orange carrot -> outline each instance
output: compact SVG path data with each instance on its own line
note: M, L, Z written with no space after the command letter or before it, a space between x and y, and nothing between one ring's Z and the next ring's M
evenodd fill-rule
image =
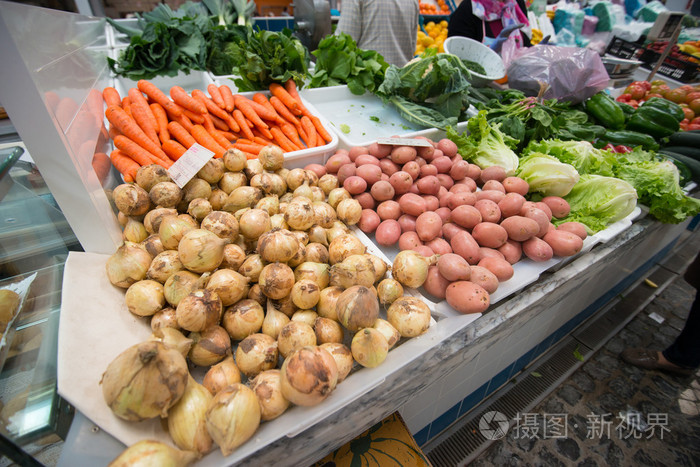
M109 87L105 87L102 93L103 98L107 106L114 105L121 106L122 100L117 90L113 87L107 86Z
M311 114L309 117L314 125L314 127L321 138L327 142L332 142L332 137L327 131L318 117Z
M158 135L161 143L164 143L170 139L169 131L167 127L168 123L168 119L167 114L165 110L159 103L150 104L150 108L156 119L158 127L157 128Z
M214 83L207 85L207 89L211 98L216 104L220 109L226 109L226 104L224 100L220 90Z
M233 97L238 101L241 101L252 108L255 112L261 119L274 121L277 116L276 112L272 112L266 107L258 103L243 96L237 94ZM240 107L237 102L236 105Z
M112 164L125 178L125 181L127 176L131 177L132 180L135 179L137 171L142 166L120 150L116 149L111 152L110 157Z
M207 131L211 133L215 128L212 120L210 115L208 114L204 114L203 117L204 120L202 124Z
M155 163L167 168L173 164L168 157L169 166L165 159L159 158L145 149L135 142L125 136L120 135L115 138L114 143L115 147L119 149L141 165L142 166Z
M254 143L241 143L237 141L237 142L233 144L233 147L240 150L244 152L248 152L254 154L259 154L260 150L265 146Z
M317 133L312 121L309 117L303 116L301 119L302 125L307 135L306 144L308 148L315 147L317 144Z
M157 122L146 100L137 88L131 88L128 92L129 98L131 101L131 110L132 116L138 125L155 144L161 144L157 132Z
M274 107L270 102L268 97L262 93L255 93L252 100L257 103L265 107L273 118L268 119L277 122L282 118L278 114Z
M138 80L137 85L138 89L148 96L149 98L158 103L170 114L177 116L181 115L182 111L180 107L175 105L175 104L167 95L151 82L144 80Z
M272 95L278 98L289 110L292 114L297 115L303 115L298 101L291 95L287 91L284 87L277 83L272 83L269 87L270 91Z
M236 106L244 115L248 119L257 127L262 129L262 127L266 129L270 127L264 122L250 103L251 101L239 95L234 96Z
M221 85L219 88L220 91L225 103L225 110L230 113L235 109L235 103L231 89L226 85Z
M291 152L297 150L293 143L287 138L279 128L273 127L271 131L276 141L282 149L286 152Z
M182 107L191 111L197 114L203 114L207 112L206 107L199 101L188 94L182 87L178 86L172 86L170 90L170 95L174 102Z
M123 109L115 106L109 106L106 111L105 114L109 122L113 125L126 137L130 139L147 151L163 159L167 158L167 156L158 145L151 140L136 123L133 118L129 117Z
M210 134L219 145L225 149L229 149L232 145L231 141L226 138L220 131L215 128L211 131L209 131Z
M132 117L131 112L131 102L128 96L126 96L122 99L122 103L121 107L127 114L130 118Z
M240 109L235 109L232 115L240 127L240 131L246 138L253 139L254 137L253 133L251 129L248 125L244 116Z
M298 106L304 116L305 115L311 117L311 113L308 110L304 105L298 93L297 87L295 82L293 79L289 79L284 85L285 89L297 102Z
M285 136L290 139L290 141L296 145L299 149L304 148L304 143L300 140L299 135L294 125L287 123L279 127Z
M181 124L176 121L172 121L168 123L168 129L172 137L174 138L186 148L186 149L192 146L196 142L194 138L189 131L184 128Z
M177 161L187 150L186 148L175 140L171 139L163 143L162 147L164 151L173 161Z
M207 109L208 113L213 116L217 117L223 121L229 128L234 129L238 126L231 116L224 110L217 106L215 102L204 94L202 91L197 90L193 90L192 95L194 97L204 104Z
M110 125L110 127L108 133L109 139L113 140L116 136L121 135L122 135L121 131L118 130L115 125Z
M194 123L198 124L202 124L204 123L204 119L203 114L198 114L191 111L183 108L183 115L188 117L189 120Z
M291 123L298 127L301 125L299 119L292 114L289 110L282 102L279 98L275 96L270 96L270 103L276 111L278 115L282 117L286 122Z
M216 128L220 131L228 131L231 129L230 128L224 121L212 114L208 114L209 119L210 119L215 127ZM231 119L233 118L229 116Z
M195 124L193 127L192 134L197 143L210 150L214 153L216 158L221 158L226 151L226 149L220 146L216 141L207 131L202 125Z
M223 135L229 142L234 140L238 139L238 138L237 134L230 131L221 131L220 129L219 133Z
M275 144L275 142L266 138L259 136L256 135L254 138L253 142L259 144L266 145L271 144Z
M183 114L178 117L173 118L171 115L171 121L174 121L178 123L185 129L189 132L191 132L193 126L193 122L185 115Z

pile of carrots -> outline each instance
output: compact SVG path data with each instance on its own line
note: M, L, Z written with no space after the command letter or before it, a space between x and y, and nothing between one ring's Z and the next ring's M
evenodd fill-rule
M208 95L198 89L189 94L181 86L172 86L167 95L151 82L141 79L135 88L128 89L128 96L121 96L114 87L106 87L101 94L107 106L105 115L110 124L109 133L116 149L110 155L111 161L127 182L133 181L139 167L155 163L169 169L195 142L210 150L220 159L228 149L237 149L245 153L249 159L256 158L262 148L271 144L281 147L284 153L326 145L332 138L318 117L310 113L301 101L294 81L290 80L283 84L275 83L269 86L270 96L256 92L251 99L232 92L228 86L211 84L207 87Z

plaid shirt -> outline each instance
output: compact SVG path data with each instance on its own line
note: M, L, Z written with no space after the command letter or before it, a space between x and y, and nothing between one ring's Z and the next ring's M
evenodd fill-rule
M419 9L418 0L342 0L340 19L335 33L346 32L356 41L359 48L367 50L375 50L381 54L388 63L401 67L413 58L417 39L417 30L419 22Z

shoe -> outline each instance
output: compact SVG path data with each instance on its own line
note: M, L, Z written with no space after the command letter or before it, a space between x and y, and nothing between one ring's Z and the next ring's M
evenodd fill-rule
M624 350L621 354L621 358L627 363L646 369L653 370L657 370L688 376L692 374L694 370L681 367L671 363L661 362L659 359L659 351L642 348L633 348Z

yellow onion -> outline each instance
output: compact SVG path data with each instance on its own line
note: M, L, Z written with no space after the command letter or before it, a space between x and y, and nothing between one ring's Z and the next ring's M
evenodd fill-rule
M278 198L287 192L287 185L285 179L279 175L274 173L263 173L259 175L258 187L262 189L265 194L278 196ZM252 186L252 179L251 184Z
M166 250L162 243L159 234L153 234L148 237L140 244L142 248L146 251L153 257L154 257Z
M239 301L232 306L226 309L222 318L222 325L233 340L241 340L248 336L259 332L262 327L265 313L261 305L257 302L251 299L245 299Z
M263 371L276 368L278 360L278 342L268 335L260 333L249 335L238 344L235 354L235 361L238 368L242 372L249 378L251 378Z
M365 286L353 286L341 293L336 302L336 310L338 321L351 332L355 332L360 329L374 326L375 323L379 316L379 308L376 296Z
M283 313L287 316L291 318L296 311L297 311L297 307L296 307L291 299L291 296L287 296L283 298L278 300L268 300L269 303L277 310Z
M358 201L354 199L344 199L338 203L336 210L338 219L348 225L353 225L358 223L360 219L362 211L362 207Z
M213 325L201 332L194 332L189 335L193 342L193 344L188 354L189 360L196 365L208 367L217 363L224 359L231 350L231 339L225 329L217 325Z
M359 238L352 234L343 234L338 236L331 241L328 249L330 262L331 265L341 262L348 257L352 255L358 255L365 254L366 250L366 247Z
M196 228L189 222L178 216L165 216L161 221L158 233L164 247L169 250L174 250L178 248L179 243L186 233Z
M284 154L281 148L275 145L268 145L261 149L258 155L258 159L262 165L263 169L269 171L275 171L282 168L284 160Z
M380 364L385 360L388 353L389 346L387 340L381 332L373 328L365 328L358 331L352 339L351 347L351 351L354 359L364 367L374 368Z
M283 263L273 263L265 266L260 273L258 281L263 293L269 298L274 299L280 299L289 295L295 282L293 270L287 265Z
M162 442L154 440L143 440L137 442L126 449L116 458L109 463L108 467L145 467L160 466L183 467L189 466L198 457L196 453L191 451L182 451Z
M289 226L284 219L284 215L280 213L269 216L271 217L270 218L270 224L272 229L276 228L281 229L289 229Z
M143 223L139 221L132 217L129 217L127 223L124 228L123 232L123 236L124 240L129 241L136 243L142 242L144 240L148 237L148 232L145 227Z
M303 197L309 200L309 201L313 201L313 192L311 188L308 184L304 183L295 189L293 192L294 197Z
M254 300L262 306L265 307L267 303L267 298L262 292L261 288L258 284L254 284L249 290L247 298Z
M291 230L291 234L295 236L295 237L301 245L307 245L309 240L309 237L307 233L303 231L295 230Z
M177 210L170 208L157 208L148 212L145 216L143 222L145 228L150 234L154 234L158 233L161 221L164 217L169 216L177 216Z
M385 276L388 270L388 266L387 263L377 256L373 254L366 253L365 255L372 263L374 267L375 271L375 283L381 281Z
M316 224L324 228L328 228L332 227L337 218L336 212L332 206L325 202L319 201L313 202L313 206L315 218L315 224Z
M269 214L265 211L260 209L251 209L247 211L240 217L239 224L240 233L247 239L256 240L264 233L271 229Z
M431 317L430 310L424 302L416 297L404 296L394 301L387 311L387 319L392 326L400 333L402 337L416 337L426 332L430 325L430 319Z
M295 312L291 317L291 321L301 322L307 324L312 327L313 327L316 320L318 316L316 312L310 309L302 309Z
M219 188L214 188L208 200L212 207L212 211L221 211L224 203L229 194Z
M244 169L247 158L245 154L240 150L231 148L226 151L223 156L224 165L226 169L232 172L239 172Z
M326 174L319 178L318 187L322 189L327 196L331 191L339 186L338 180L336 176L332 174Z
M279 213L279 199L277 195L271 195L262 198L255 206L256 209L260 209L266 212L271 216Z
M317 186L319 178L315 171L305 169L305 171L308 177L310 186Z
M290 322L290 318L288 316L274 308L271 303L268 303L262 326L262 333L270 336L276 340L283 327Z
M251 282L257 282L262 271L265 266L265 264L259 254L253 254L246 257L238 270L238 272L247 277L248 277Z
M335 360L327 350L317 346L310 346L301 348L285 359L281 369L280 379L283 396L292 403L303 406L311 406L316 405L325 400L336 387L338 376L338 370Z
M187 213L200 222L213 211L211 204L208 199L200 198L196 198L189 202L187 209Z
M395 300L404 295L403 285L394 279L388 278L381 281L376 287L379 300L384 307L391 305Z
M326 194L325 193L320 187L316 186L311 186L311 190L312 196L311 198L314 203L319 202L325 202L326 198Z
M328 243L327 238L326 229L318 225L314 225L306 231L309 237L309 244L317 243L327 248Z
M242 186L247 186L248 181L246 175L240 172L226 172L219 181L218 184L219 188L223 190L228 196L234 190Z
M193 332L200 332L218 323L221 317L222 309L221 301L215 292L205 289L198 289L182 298L178 304L176 310L176 314L178 325L183 329Z
M286 181L289 190L293 192L295 190L299 187L310 182L309 178L309 174L303 169L299 168L294 168L289 171L286 176Z
M266 421L273 420L286 411L290 404L284 397L281 392L280 371L276 369L262 371L249 383L251 388L257 396L260 404L261 414L261 420Z
M245 251L238 245L234 244L227 244L224 248L224 257L219 267L222 268L231 269L235 271L238 271L246 257Z
M316 340L318 345L331 342L342 343L344 336L344 332L342 327L339 322L328 318L320 317L316 317L313 328L316 335Z
M309 243L306 247L306 261L320 263L329 264L329 253L327 247L320 243L312 242L314 243Z
M350 255L340 263L335 263L330 270L330 285L339 286L346 288L346 289L355 285L361 285L367 287L372 287L376 277L373 262L365 255Z
M285 220L290 227L295 230L306 230L314 224L315 218L314 210L310 199L303 197L294 197L287 207L284 213Z
M301 309L309 309L315 307L319 300L320 296L320 286L314 281L306 279L302 279L294 283L291 292L291 297L294 304Z
M164 208L175 208L182 201L183 193L182 189L176 184L170 181L156 183L149 192L150 201L155 205Z
M388 344L389 350L398 342L401 337L400 333L389 322L383 319L379 318L375 323L373 327L383 334Z
M292 192L286 192L281 196L280 197L280 203L289 203L294 197ZM281 212L283 212L282 210L281 208Z
M241 382L241 373L235 363L232 355L228 355L225 359L211 367L204 376L202 384L212 395L215 395L226 387L232 384Z
M338 316L336 310L336 304L339 296L343 293L344 289L336 286L322 288L320 295L319 301L317 305L316 310L319 316L337 321L338 321Z
M420 254L412 250L405 250L398 253L394 260L392 268L392 276L403 285L408 287L415 288L422 286L428 276L428 270L430 266L436 263L437 259L437 255L427 258Z
M197 382L190 376L184 393L178 402L169 410L167 419L168 433L177 447L184 450L195 452L200 455L208 453L213 447L213 441L206 428L205 417L207 409L213 398L212 394L202 385Z
M186 233L182 238L178 245L178 250L182 264L189 270L200 273L211 271L218 267L223 260L223 254L225 241L212 232L204 229L195 229Z
M292 354L294 351L306 346L311 346L316 345L316 335L311 325L300 321L291 321L283 327L278 336L277 340L279 353L285 358Z
M286 262L293 258L300 248L300 244L297 238L290 231L281 229L273 229L264 233L258 238L257 247L257 251L261 256L264 261L271 262Z
M247 296L249 279L234 270L220 268L211 274L207 283L206 288L216 292L221 300L223 306L230 306Z
M139 421L160 416L166 417L169 409L179 400L185 390L189 373L185 359L177 350L169 348L163 343L155 341L147 341L130 347L114 359L108 366L101 379L103 398L114 414L123 419L131 421Z
M197 176L205 181L210 184L216 184L220 180L223 175L225 171L225 166L224 162L222 158L212 158L198 171Z
M261 417L260 406L256 395L251 389L240 383L234 383L216 394L210 404L205 416L207 430L214 441L219 447L223 456L227 456L252 436L259 426Z
M130 216L127 216L121 212L118 212L117 215L117 219L120 226L123 227L127 224L129 217Z
M147 277L160 283L164 284L170 276L176 272L183 270L184 266L180 260L179 253L175 250L166 250L154 257L147 272Z
M176 216L180 219L184 221L190 225L194 228L199 228L200 226L199 222L190 215L186 213L183 213Z
M249 180L257 174L260 174L264 172L261 162L257 159L248 159L245 164L244 172Z
M263 196L263 192L258 188L247 186L242 186L234 189L228 196L222 208L225 211L234 213L241 209L254 207Z
M170 348L177 350L186 358L193 343L192 339L184 335L177 329L170 327L164 327L154 331L148 339L161 342Z
M150 208L150 201L148 192L136 184L127 184L118 185L113 191L113 199L118 210L127 216L141 216L146 214Z
M165 304L164 292L163 285L157 281L145 279L132 284L127 290L125 296L125 302L129 311L135 315L144 317L153 315L158 311L162 309Z
M188 181L182 189L183 192L182 201L188 205L193 199L200 198L208 199L211 194L212 189L210 183L198 177L194 177Z
M291 259L286 262L290 267L294 268L306 261L306 245L301 244L295 255Z
M330 269L328 264L307 261L297 266L294 270L295 281L308 280L315 282L321 290L326 288L330 281Z
M142 166L138 169L134 180L136 184L142 188L148 193L157 183L171 180L167 170L163 167L157 164L147 164L149 165Z
M175 309L169 306L168 306L155 313L151 318L150 324L153 331L155 331L164 328L172 328L178 330L180 329L177 323Z
M138 281L145 279L149 267L152 260L151 255L143 249L135 246L124 244L118 248L116 252L107 259L106 266L107 275L110 282L117 287L126 288Z
M328 352L333 358L335 360L338 371L338 378L337 382L338 384L344 380L350 373L354 365L354 360L350 349L345 345L341 343L331 342L320 344L320 347Z
M348 227L344 224L339 221L334 224L331 228L327 229L327 237L329 244L336 238L342 235L350 234L351 232Z
M341 187L339 187L331 190L328 194L328 202L336 211L339 204L342 200L352 199L352 197L348 191Z
M232 242L238 238L239 228L238 222L235 217L231 213L224 211L213 211L206 216L202 221L200 227L212 232L222 239Z
M203 288L206 281L204 276L186 270L182 270L174 273L167 279L164 285L164 297L169 304L175 307L178 305L183 298L196 290Z

